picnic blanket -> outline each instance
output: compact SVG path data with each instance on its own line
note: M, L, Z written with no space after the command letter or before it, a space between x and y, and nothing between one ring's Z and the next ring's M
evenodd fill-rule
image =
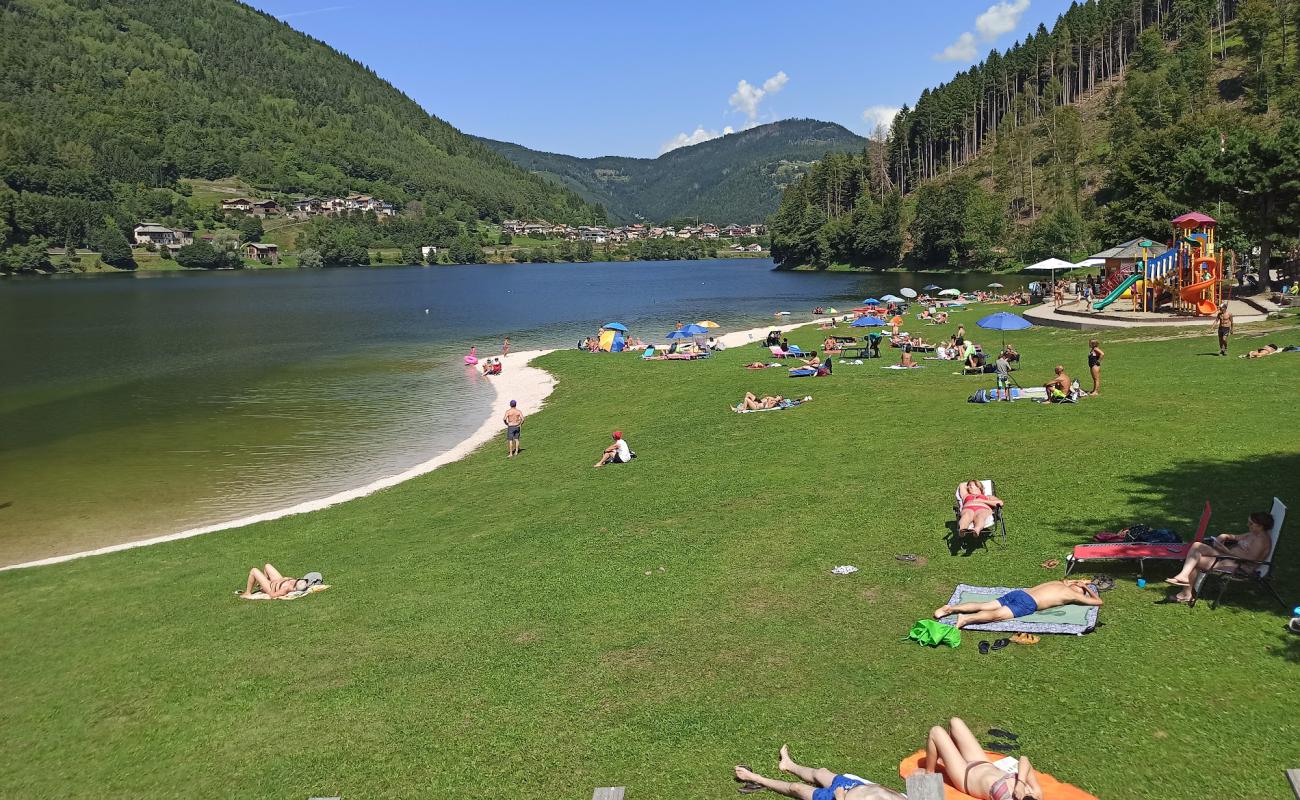
M913 369L924 368L925 365L915 364L910 367L906 367L900 364L896 364L883 367L880 369L902 370L909 369Z
M1067 605L1036 612L1030 615L1004 621L966 625L963 630L1023 632L1042 634L1052 633L1081 635L1092 631L1097 626L1098 606ZM997 599L1013 589L1004 587L983 587L964 584L959 584L946 605L986 602ZM947 624L955 624L957 618L954 614L939 620Z
M293 600L307 595L317 593L329 589L331 585L325 584L314 584L307 589L302 591L295 591L275 599L282 600ZM253 593L251 597L240 599L257 600L268 600L272 599L264 592L259 590Z
M742 404L732 405L732 410L742 414L749 413L756 413L766 411L771 411L782 410L798 406L812 398L806 398L794 400L788 399L771 408L749 409L740 408Z
M1095 796L1069 784L1060 781L1049 774L1043 772L1035 766L1035 772L1044 793L1044 800L1099 800ZM919 750L901 761L899 765L899 776L905 779L916 771L925 768L925 750ZM1018 759L986 751L987 760L1003 771L1014 774L1018 766ZM945 775L944 794L945 800L973 800L973 798L948 784Z

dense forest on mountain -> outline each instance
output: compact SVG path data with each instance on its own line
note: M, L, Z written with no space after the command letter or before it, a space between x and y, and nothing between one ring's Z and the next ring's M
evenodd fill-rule
M519 145L485 139L481 141L523 168L559 182L592 203L602 205L612 219L625 222L646 221L661 222L674 218L696 218L722 224L759 222L776 210L783 189L827 153L859 152L866 147L868 141L837 124L805 119L791 119L763 125L690 146L674 149L654 159L611 156L587 158L535 151Z
M923 93L913 108L903 107L889 131L883 170L878 157L827 159L787 190L771 228L774 258L784 267L838 263L881 267L896 264L906 248L915 262L933 266L992 268L1052 256L1070 256L1136 237L1168 238L1168 219L1195 207L1219 217L1221 241L1244 254L1256 245L1265 264L1274 252L1295 248L1300 227L1300 0L1092 0L1072 5L1049 31L1045 26L1004 52L995 52L948 83ZM882 252L880 235L861 237L856 233L894 191L905 197L897 233Z
M364 66L273 18L232 0L8 0L0 4L0 220L0 268L21 270L39 262L48 244L82 246L131 258L124 236L140 218L151 215L183 218L198 211L174 191L181 179L237 177L267 193L330 195L364 192L403 206L413 201L421 213L461 220L533 217L577 223L603 215L572 192L530 174L423 109Z

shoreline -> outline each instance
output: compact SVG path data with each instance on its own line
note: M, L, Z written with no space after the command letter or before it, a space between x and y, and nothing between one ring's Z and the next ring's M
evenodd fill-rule
M490 411L478 428L451 448L397 474L379 478L358 487L282 508L162 535L18 563L0 566L0 572L57 564L84 558L185 539L300 514L315 512L395 486L466 457L494 438L504 429L500 422L511 399L517 400L530 416L541 410L557 383L551 373L531 365L531 361L561 348L513 352L504 358L502 375L491 379L494 397ZM762 339L771 330L786 332L825 321L824 317L800 322L767 325L723 334L717 338L728 349L752 344Z
M531 360L555 351L548 349L515 352L503 358L503 375L491 379L495 395L489 412L478 428L451 448L397 474L379 478L358 487L334 493L325 497L301 502L287 507L167 534L24 562L0 566L0 572L62 563L83 558L189 538L324 509L392 487L464 458L491 440L505 428L499 423L511 399L516 399L530 416L540 410L557 383L550 373L530 365Z

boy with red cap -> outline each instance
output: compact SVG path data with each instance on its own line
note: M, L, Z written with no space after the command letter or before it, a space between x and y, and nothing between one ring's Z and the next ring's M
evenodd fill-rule
M623 437L621 431L614 431L612 435L614 443L604 450L601 459L593 467L601 467L608 463L629 463L633 457L630 449Z

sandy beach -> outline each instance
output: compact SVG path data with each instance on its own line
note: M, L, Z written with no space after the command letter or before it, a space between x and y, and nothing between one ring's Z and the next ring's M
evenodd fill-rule
M359 487L283 508L168 534L20 563L0 567L1 571L48 565L203 535L294 515L313 512L386 489L464 458L504 431L501 421L511 399L516 400L526 415L538 413L553 390L556 382L548 372L530 364L533 360L555 350L516 351L503 358L503 374L490 379L495 395L490 411L476 430L449 450L396 474L380 478ZM786 332L823 321L817 319L795 323L771 324L724 334L717 338L728 348L750 345L762 340L771 329Z

